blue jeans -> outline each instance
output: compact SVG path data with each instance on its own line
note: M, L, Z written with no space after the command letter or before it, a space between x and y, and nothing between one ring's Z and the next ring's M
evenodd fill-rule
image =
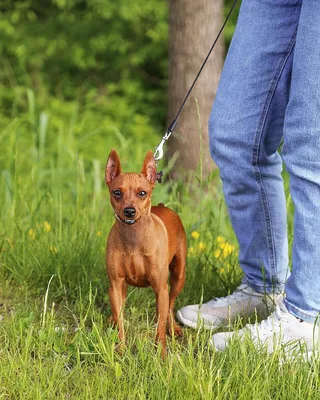
M314 322L320 311L320 0L243 0L237 25L227 56L209 122L210 146L212 157L218 165L231 221L239 242L239 261L245 275L244 281L258 292L278 292L285 289L286 295L285 304L290 313L303 320ZM282 160L290 176L290 190L295 209L291 275L288 268L288 246L286 216L286 204L282 176ZM283 145L280 157L278 149L283 140Z

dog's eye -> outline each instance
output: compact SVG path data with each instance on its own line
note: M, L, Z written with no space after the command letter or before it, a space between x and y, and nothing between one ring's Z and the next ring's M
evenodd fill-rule
M118 189L114 190L113 189L112 193L116 198L120 198L121 196L121 191Z
M147 194L147 192L142 190L143 191L141 191L138 193L139 197L145 197Z

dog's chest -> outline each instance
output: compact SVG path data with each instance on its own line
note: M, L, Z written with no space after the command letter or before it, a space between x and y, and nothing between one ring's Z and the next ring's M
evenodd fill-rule
M123 261L123 265L125 272L125 279L127 283L133 286L143 287L149 285L148 274L150 266L150 257L139 253L130 253L132 254L127 253Z

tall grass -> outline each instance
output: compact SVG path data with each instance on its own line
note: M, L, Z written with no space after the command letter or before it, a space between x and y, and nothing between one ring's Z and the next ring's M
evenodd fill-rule
M164 362L154 342L156 330L155 299L152 290L132 288L129 292L125 313L127 347L122 356L117 351L117 334L107 323L110 311L107 295L108 284L105 272L104 251L107 234L114 220L104 182L104 166L110 149L114 147L119 151L124 170L139 170L146 151L153 148L162 136L153 132L143 141L133 135L128 137L115 126L107 128L108 134L104 134L104 122L75 103L66 105L66 109L40 107L32 91L28 91L26 112L5 124L0 131L0 163L2 172L0 183L1 226L0 231L0 398L51 399L55 398L160 399L186 398L195 399L312 399L319 398L319 364L298 361L288 364L279 364L279 355L258 354L248 343L236 343L223 353L212 351L208 345L210 331L184 329L183 340L168 339L169 355ZM179 212L186 228L189 248L186 287L177 301L177 308L188 303L197 303L232 291L239 282L241 274L237 261L237 243L231 229L216 172L204 182L200 171L186 183L168 181L155 187L153 202L164 202ZM171 166L162 165L166 173Z

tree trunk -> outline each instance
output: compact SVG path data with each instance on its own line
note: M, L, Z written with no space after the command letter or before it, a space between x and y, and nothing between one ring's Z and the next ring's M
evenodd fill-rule
M170 0L169 19L169 99L168 124L174 118L183 100L206 56L222 24L223 6L223 0ZM186 172L196 170L198 166L202 166L203 175L206 176L214 167L210 154L208 140L208 121L223 63L224 49L223 38L221 37L215 47L196 84L181 114L176 128L169 140L167 147L169 158L178 153L178 157L171 176L181 178L186 177Z

